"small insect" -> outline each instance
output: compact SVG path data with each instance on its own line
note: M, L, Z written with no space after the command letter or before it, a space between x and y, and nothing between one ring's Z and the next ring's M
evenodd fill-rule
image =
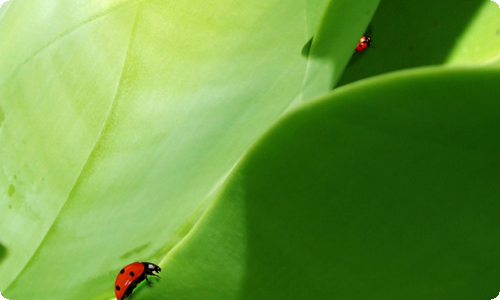
M372 42L370 36L366 35L363 35L360 39L360 40L355 49L355 53L353 55L357 53L362 53L368 48L375 48L370 46Z
M123 300L130 296L132 292L137 285L144 280L151 284L147 277L147 275L159 277L158 275L153 273L154 272L158 273L161 272L161 268L157 265L147 262L135 262L126 266L119 272L115 281L115 292L117 300Z

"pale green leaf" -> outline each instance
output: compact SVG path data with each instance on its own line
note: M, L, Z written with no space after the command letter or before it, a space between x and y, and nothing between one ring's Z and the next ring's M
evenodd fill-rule
M307 61L300 51L310 38L327 1L311 3L302 1L285 5L279 1L238 2L230 1L206 1L202 3L150 1L75 1L64 3L14 0L0 20L0 67L0 105L3 118L0 129L2 223L0 229L2 241L12 252L0 267L0 289L12 299L101 299L113 296L112 284L117 271L132 260L151 260L158 262L189 230L203 210L206 202L241 156L261 133L269 127L301 92Z

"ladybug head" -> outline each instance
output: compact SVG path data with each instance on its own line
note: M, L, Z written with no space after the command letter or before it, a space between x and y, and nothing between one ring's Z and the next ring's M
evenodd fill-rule
M161 268L157 265L152 263L147 262L143 262L144 268L145 266L146 271L148 274L152 274L152 272L156 272L157 273L161 272Z
M360 41L362 43L367 44L368 48L371 44L371 40L370 36L366 35L362 36L362 37Z
M147 263L147 266L148 270L157 272L157 273L161 272L161 270L160 266L150 263Z

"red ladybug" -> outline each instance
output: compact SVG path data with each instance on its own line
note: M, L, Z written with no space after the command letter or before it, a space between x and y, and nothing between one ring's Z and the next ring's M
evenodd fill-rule
M358 44L355 49L355 53L353 54L365 52L364 51L368 48L371 47L371 38L367 35L363 35L360 39L359 43Z
M147 262L136 262L130 264L126 266L119 272L115 281L115 292L117 300L123 300L130 296L133 290L138 284L144 280L151 284L147 277L147 275L155 276L161 278L157 275L152 272L161 273L161 268L157 265Z

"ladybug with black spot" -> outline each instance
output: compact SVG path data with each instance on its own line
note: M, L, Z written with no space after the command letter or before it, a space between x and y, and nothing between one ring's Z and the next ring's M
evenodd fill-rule
M372 43L370 36L369 36L366 34L362 36L355 49L355 53L353 55L357 53L362 53L368 48L375 48L371 46L371 42Z
M148 275L152 276L161 277L156 274L152 273L154 272L158 273L161 272L161 268L157 265L147 262L135 262L126 266L119 272L115 281L115 292L117 300L123 300L130 296L132 292L137 285L144 280L151 284L147 277Z

